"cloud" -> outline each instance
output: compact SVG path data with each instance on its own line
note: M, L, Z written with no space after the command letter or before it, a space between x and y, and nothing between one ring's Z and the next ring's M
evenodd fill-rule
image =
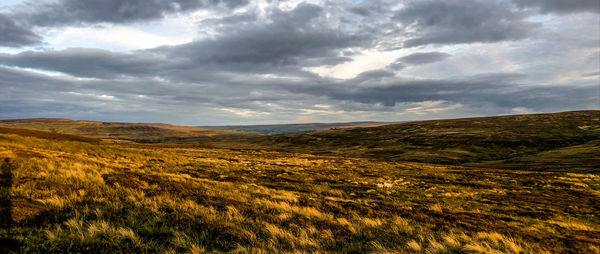
M431 63L441 61L447 58L452 55L446 53L440 52L427 52L425 53L416 53L412 54L402 57L398 58L397 61L407 64L412 65L418 65Z
M527 7L537 8L541 13L556 13L560 14L580 12L591 12L600 13L600 1L596 0L567 0L569 1L561 0L512 0L515 4L522 8Z
M4 54L0 54L0 64L25 68L32 68L50 71L60 72L79 77L111 79L121 76L142 76L149 75L156 72L160 66L166 64L169 60L146 54L139 54L117 53L100 49L78 48L71 48L66 50L56 51L27 51L14 55Z
M35 34L26 27L21 26L10 17L4 14L0 13L0 46L11 47L18 47L39 44L41 41L41 37Z
M395 14L394 20L400 22L404 27L404 34L410 37L404 43L404 47L413 47L431 44L455 44L479 42L493 42L517 40L527 38L538 25L524 20L527 15L514 11L508 3L492 0L459 0L437 1L425 0L412 2Z
M3 78L0 82L3 92L0 96L0 118L11 118L29 116L58 116L67 117L96 115L96 119L118 120L128 115L145 115L145 119L178 119L176 112L193 112L206 113L203 119L211 118L216 124L225 119L224 113L230 113L242 119L285 119L305 113L311 109L323 111L310 105L332 105L326 110L334 117L355 112L375 116L389 112L403 112L425 114L453 114L452 109L473 114L489 114L510 113L512 109L521 107L541 112L547 112L590 107L597 104L595 82L577 86L563 85L525 85L521 83L527 76L509 73L489 74L454 78L417 80L405 77L396 77L386 70L370 71L347 80L313 77L303 77L292 79L275 77L255 76L238 79L234 76L223 76L223 80L201 83L179 82L149 78L134 78L111 80L81 80L67 77L46 75L0 67L0 74ZM198 121L189 114L186 121ZM172 112L171 118L164 116Z
M54 28L64 26L79 26L104 23L123 24L156 20L161 19L170 14L185 13L200 9L205 9L229 11L248 4L248 0L142 0L108 0L104 1L88 0L59 0L51 2L43 1L28 1L8 8L12 11L5 13L0 13L0 46L11 47L18 47L38 44L42 43L42 37L32 32L32 28L37 27Z
M141 77L150 75L163 77L171 80L200 82L226 80L230 77L222 76L273 74L299 76L310 76L314 75L302 69L311 66L335 65L350 60L341 52L346 48L368 46L370 38L360 35L348 34L329 27L323 23L324 13L321 7L310 4L299 4L296 8L286 11L275 10L268 21L251 23L242 25L236 23L226 29L227 32L214 37L174 46L165 46L152 49L135 51L130 53L117 53L99 49L74 48L57 51L48 50L42 51L28 51L12 55L0 55L0 63L5 65L62 72L73 76L97 78L114 78L122 76L130 76ZM224 18L231 20L229 16Z
M535 109L539 111L558 110L562 108L575 108L597 104L597 87L593 82L575 87L567 85L524 85L519 82L527 77L521 74L507 73L488 74L444 79L409 79L405 78L387 79L381 79L381 75L377 76L369 72L371 80L365 80L365 75L346 81L338 82L334 81L322 82L318 85L296 86L287 87L294 92L312 94L316 96L324 96L339 101L347 101L370 105L382 105L381 110L391 110L399 104L408 103L418 103L426 101L443 101L475 108L479 107L494 108L496 112L517 107L525 107Z
M592 72L581 74L582 77L591 77L600 76L600 71L596 72Z
M360 35L349 34L328 26L323 9L316 5L302 3L290 11L274 11L270 20L265 23L258 22L245 25L228 27L227 32L213 39L200 40L182 46L170 47L157 50L167 52L168 56L177 57L193 56L191 60L195 64L212 64L224 69L235 69L240 71L267 72L291 66L331 65L346 61L350 58L342 56L341 50L350 47L360 47L368 44L368 38Z
M394 78L395 74L391 71L382 69L378 69L376 70L366 71L361 73L354 78L353 80L356 82L372 82L375 80L380 80L388 78Z
M176 13L187 12L203 8L215 8L220 7L233 9L247 4L248 0L230 0L226 1L218 0L108 0L104 1L88 0L59 0L54 2L31 1L21 6L17 13L32 25L39 26L52 26L75 25L102 23L112 23L119 24L160 19L169 14Z
M577 15L551 15L552 21L547 21L538 4L515 4L508 0L389 1L385 0L296 3L292 1L228 4L220 1L150 1L133 14L125 6L136 6L140 1L110 1L106 3L119 11L94 10L92 1L57 0L51 3L28 5L41 7L31 9L17 22L14 14L0 15L0 20L9 19L13 27L26 29L24 20L31 17L34 31L85 29L71 26L98 24L108 30L113 27L134 28L151 34L162 31L143 30L154 25L142 22L164 18L187 21L189 26L197 26L198 36L193 41L125 52L114 52L97 43L99 48L68 48L46 44L41 48L8 54L0 54L0 118L14 118L51 116L116 121L147 121L201 124L208 118L212 124L270 121L290 122L305 117L330 121L355 120L401 120L405 117L416 116L423 118L502 114L518 112L547 112L598 107L597 86L600 77L594 67L598 65L598 15L594 12ZM172 18L171 14L190 12L204 7L208 16L186 14ZM36 43L42 39L30 33ZM35 25L44 20L49 22L45 25ZM328 77L327 70L337 73ZM13 40L4 35L0 40ZM131 35L127 29L122 34Z
M395 4L397 4L402 1L396 1L374 0L367 1L355 1L346 9L351 13L362 16L363 17L367 17L380 16L387 11L389 11L389 8Z
M446 53L440 52L418 52L420 53L415 53L405 56L397 58L395 62L389 65L390 68L399 70L403 68L407 65L420 65L432 63L442 61L451 56L451 55Z

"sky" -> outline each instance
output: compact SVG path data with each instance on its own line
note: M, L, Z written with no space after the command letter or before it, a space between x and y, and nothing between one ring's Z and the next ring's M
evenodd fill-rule
M313 1L269 0L3 0L0 5L0 119L47 117L120 122L159 122L190 125L269 124L315 122L398 121L600 109L600 0L317 0Z

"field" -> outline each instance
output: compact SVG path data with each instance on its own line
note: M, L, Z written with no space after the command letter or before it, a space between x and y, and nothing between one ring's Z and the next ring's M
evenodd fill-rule
M600 253L600 181L596 153L595 127L573 128L568 126L582 124L571 119L572 124L557 130L541 131L540 136L563 137L546 146L524 145L516 150L519 156L500 160L475 161L476 165L448 165L392 160L359 152L341 156L341 149L326 155L318 145L306 153L287 152L277 147L268 150L248 149L251 143L235 148L216 147L235 144L230 138L213 140L209 143L140 143L101 139L22 129L0 128L1 207L0 251L47 253L83 252L128 253L194 253L217 252L252 253L312 253L316 252L363 253ZM384 127L338 130L342 133L372 131ZM567 171L560 163L581 165L577 170ZM537 143L537 137L524 132L528 142ZM463 131L463 135L474 135L478 132ZM310 138L326 134L310 133ZM530 170L519 170L525 164ZM269 138L290 138L284 135ZM494 169L499 165L507 169Z

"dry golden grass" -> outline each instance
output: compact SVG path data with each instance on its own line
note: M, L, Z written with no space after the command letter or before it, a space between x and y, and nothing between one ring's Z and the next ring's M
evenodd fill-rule
M109 142L95 143L0 133L0 165L11 171L11 185L2 187L8 194L12 211L24 211L20 217L13 213L10 235L20 242L19 252L131 252L190 253L221 252L244 253L328 253L526 253L597 252L600 239L598 212L600 204L600 178L590 178L582 174L544 173L451 167L419 163L405 163L248 150L196 149ZM392 188L378 188L377 183L394 183ZM9 235L8 229L0 229L0 234Z

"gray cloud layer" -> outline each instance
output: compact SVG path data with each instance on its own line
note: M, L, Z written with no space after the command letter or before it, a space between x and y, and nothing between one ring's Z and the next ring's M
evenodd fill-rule
M402 57L398 58L397 61L408 64L413 65L417 65L431 63L444 60L445 59L450 56L450 54L439 52L428 52L424 53L416 53Z
M235 123L241 119L296 121L298 116L322 114L327 121L344 119L330 114L355 114L359 117L372 116L374 120L390 120L398 113L422 110L428 114L444 111L443 117L489 114L512 113L517 110L556 111L598 107L600 48L593 36L576 36L597 33L598 23L589 23L591 18L563 14L583 12L597 19L597 12L592 2L580 1L580 7L565 7L552 1L523 0L514 2L495 0L406 1L401 5L387 0L308 3L281 9L276 3L262 10L244 1L110 1L98 6L96 1L61 0L54 3L30 4L41 8L30 10L17 21L12 14L0 14L0 32L5 31L0 38L0 45L16 47L38 43L42 40L21 24L54 27L100 23L128 23L159 19L169 14L182 13L201 8L238 9L235 13L224 12L199 22L199 26L212 30L212 34L184 44L127 52L115 52L103 49L83 48L29 50L13 54L0 54L0 118L53 116L102 120L153 121L204 124ZM387 52L401 48L402 55L389 65L367 71L346 79L320 76L310 71L312 67L328 67L351 62L365 50ZM583 25L576 28L558 26L548 30L544 24L530 21L538 13L560 13L557 23L563 19ZM45 75L43 71L59 72L66 75ZM210 123L192 119L217 119Z
M228 11L247 5L249 0L117 0L105 0L101 1L91 0L63 0L51 1L35 0L26 2L14 8L12 13L0 13L0 46L19 47L42 43L41 37L32 31L33 27L77 26L103 23L122 24L149 21L161 19L170 14L184 13L200 9L208 9Z
M13 47L18 47L28 45L37 44L41 42L41 37L40 37L32 32L26 27L24 27L18 24L10 17L1 13L0 14L0 46Z
M171 13L185 12L202 8L214 8L220 6L230 8L234 8L246 5L248 0L229 0L225 1L219 0L105 0L101 1L91 0L60 0L55 2L46 3L42 1L32 1L22 6L19 14L23 16L31 25L40 26L75 25L105 22L110 23L126 23L159 19Z
M131 53L114 53L106 50L78 48L56 51L29 51L13 55L0 55L0 63L7 65L63 72L75 76L97 78L113 78L119 76L141 76L154 74L168 76L174 79L182 79L190 81L201 81L208 73L223 72L248 73L282 73L305 74L301 67L338 64L350 59L341 55L341 50L350 47L366 47L371 39L361 35L347 34L321 24L324 13L321 7L309 4L302 4L289 11L275 11L269 22L262 24L253 23L249 25L229 27L226 32L214 38L196 41L182 45L163 47Z
M155 71L168 60L141 54L116 53L100 49L78 48L71 48L66 50L54 51L27 51L17 54L12 55L8 54L0 54L0 64L51 71L63 72L75 76L89 78L115 78L122 75L131 76L146 75Z
M395 59L397 60L389 66L393 69L401 69L408 65L420 65L432 63L442 61L452 55L446 53L440 52L418 52L420 53L415 53Z
M438 1L427 0L413 2L398 12L394 18L409 28L415 37L404 42L404 46L411 47L429 44L450 44L480 42L492 42L523 39L527 37L537 25L524 20L525 15L510 9L507 3L491 0L456 0Z
M567 0L569 1L561 0L513 0L518 6L523 7L530 7L537 8L543 13L562 13L585 12L593 12L600 13L600 1L596 0Z

